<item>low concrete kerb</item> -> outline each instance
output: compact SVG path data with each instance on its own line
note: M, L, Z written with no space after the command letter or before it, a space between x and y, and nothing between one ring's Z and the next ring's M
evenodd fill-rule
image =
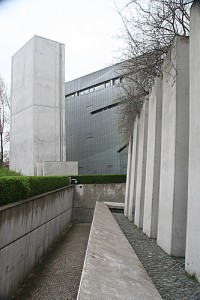
M103 202L109 207L107 208L114 209L121 209L119 210L124 209L125 205L125 203L110 202Z
M96 205L85 259L77 300L106 300L104 299L114 300L119 299L134 300L158 300L162 299L160 295L142 265L126 238L115 220L107 205L104 203L97 202Z

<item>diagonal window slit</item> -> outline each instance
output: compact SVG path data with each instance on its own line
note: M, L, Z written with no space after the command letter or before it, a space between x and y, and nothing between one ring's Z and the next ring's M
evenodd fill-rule
M120 103L121 102L117 102L109 105L93 111L92 110L91 115L93 115L101 112L115 107L119 105Z

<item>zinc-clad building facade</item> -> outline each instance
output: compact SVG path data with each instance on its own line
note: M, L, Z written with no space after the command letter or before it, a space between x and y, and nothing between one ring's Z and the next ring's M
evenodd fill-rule
M118 107L120 100L122 97L122 92L119 86L121 78L117 65L109 67L87 75L66 83L65 89L66 109L66 161L78 161L79 167L79 174L125 174L127 163L127 148L123 141L122 136L119 132L118 125L119 114Z

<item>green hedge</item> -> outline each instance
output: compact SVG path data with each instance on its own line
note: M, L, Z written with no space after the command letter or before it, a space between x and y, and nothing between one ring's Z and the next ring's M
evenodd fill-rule
M69 185L69 177L63 176L48 176L44 177L30 176L0 176L0 206L4 205L25 199L50 191ZM78 176L72 176L73 179L77 179L78 184L98 184L121 183L126 183L126 175L80 175Z
M101 184L118 183L125 183L126 181L126 175L119 174L115 175L117 174L113 175L84 175L72 176L72 179L77 179L78 184Z
M25 199L37 195L50 191L69 185L69 177L63 176L49 176L43 177L37 176L39 177L33 176L6 176L4 177L0 177L0 205L4 205Z
M0 170L0 177L5 176L21 176L22 174L15 171L8 169L10 168L5 167L1 167Z

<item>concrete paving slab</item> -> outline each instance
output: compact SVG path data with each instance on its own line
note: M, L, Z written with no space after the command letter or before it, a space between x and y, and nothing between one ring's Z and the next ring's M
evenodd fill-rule
M162 299L132 248L125 237L106 204L104 203L97 202L86 254L77 300L103 300L107 299L112 300L120 299L133 300L158 300Z

